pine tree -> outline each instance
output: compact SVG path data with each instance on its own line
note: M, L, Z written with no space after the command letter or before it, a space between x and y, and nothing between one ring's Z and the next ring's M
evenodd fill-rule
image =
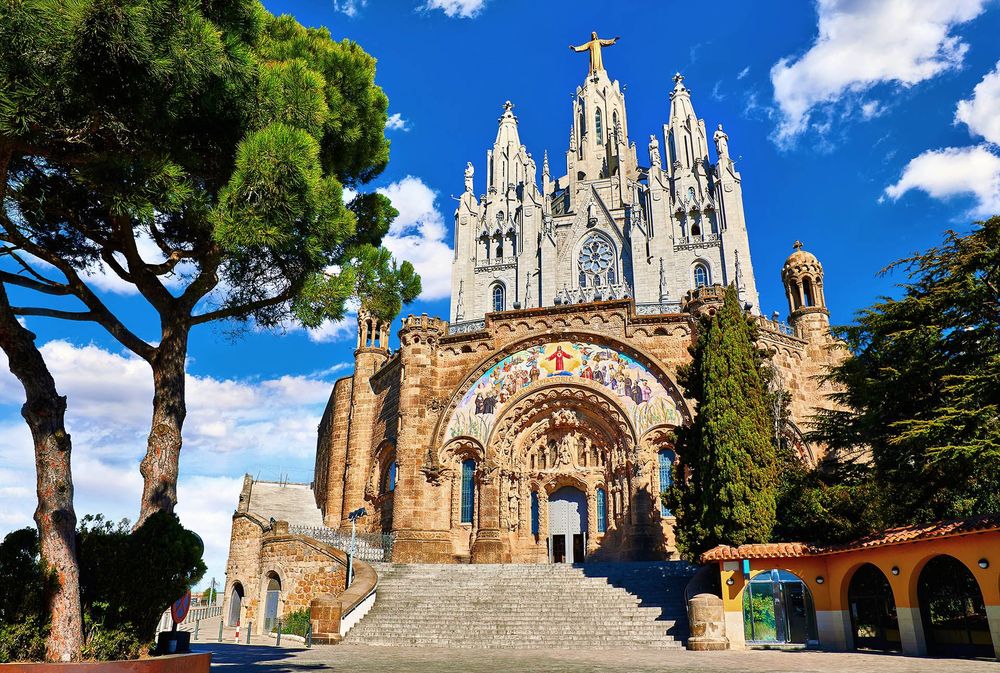
M832 397L842 406L820 413L811 438L844 455L860 454L859 469L868 470L875 489L884 495L883 525L892 526L1000 511L1000 215L976 224L968 233L947 232L943 244L889 266L886 271L901 269L908 275L899 298L886 297L857 314L855 324L837 331L853 354L830 372L828 379L838 391Z
M375 82L375 59L350 40L334 42L325 28L306 28L287 16L272 16L257 0L79 0L24 0L0 5L0 243L0 282L18 288L14 315L96 323L150 366L155 387L146 456L140 465L144 486L137 526L155 511L173 511L185 415L185 370L190 332L196 326L216 321L279 328L293 322L308 327L343 317L347 300L355 298L386 320L420 292L420 282L409 262L398 263L378 247L396 213L385 196L361 190L387 166L389 147L384 131L389 100ZM88 276L99 267L131 286L158 318L158 333L143 336L136 318L103 299ZM358 194L345 204L347 190Z
M697 340L690 350L694 361L680 371L680 380L688 397L697 403L697 415L693 424L680 431L674 484L666 498L677 518L677 542L682 554L690 560L718 544L735 545L768 541L775 523L776 493L776 457L772 414L762 369L763 357L755 342L755 327L740 306L737 290L732 285L726 289L723 307L713 316L700 321Z

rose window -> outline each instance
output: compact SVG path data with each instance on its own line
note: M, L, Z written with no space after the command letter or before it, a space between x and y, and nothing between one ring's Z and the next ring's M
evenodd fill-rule
M589 275L597 275L606 273L612 264L614 255L610 244L604 239L597 237L592 237L585 242L581 250L579 258L579 263L581 271Z

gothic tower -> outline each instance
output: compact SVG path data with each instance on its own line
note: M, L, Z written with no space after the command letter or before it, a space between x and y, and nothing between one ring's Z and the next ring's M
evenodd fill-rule
M655 134L648 137L649 166L640 166L630 133L624 88L605 71L599 47L614 45L614 40L593 39L576 51L591 51L591 68L572 101L565 175L558 176L544 153L540 191L536 185L536 164L518 137L518 121L509 102L505 104L493 149L487 152L486 193L475 197L473 164L466 165L464 190L455 213L455 258L453 264L451 320L455 323L480 321L488 312L627 298L633 298L641 315L679 312L686 292L703 286L736 284L745 305L760 312L742 203L741 178L729 153L729 138L720 125L712 137L718 161L712 164L705 122L696 116L690 92L679 73L670 94L669 122L663 126L662 146Z

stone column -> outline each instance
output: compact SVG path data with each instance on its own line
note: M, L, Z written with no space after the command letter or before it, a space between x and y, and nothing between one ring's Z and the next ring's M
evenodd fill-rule
M986 605L985 607L992 641L996 658L1000 660L1000 605Z
M903 607L897 605L897 616L903 653L912 656L925 656L927 652L926 641L919 607Z
M435 529L432 512L441 505L428 496L440 487L431 485L423 470L437 417L431 406L437 394L437 351L439 339L446 333L446 322L424 315L405 318L399 334L400 341L401 379L399 389L399 428L396 446L398 483L393 497L393 531L397 537L394 545L393 560L397 562L449 562L453 560L453 552L449 531Z
M479 486L477 507L478 513L478 526L471 552L472 563L501 563L510 562L510 553L504 549L500 530L498 472L496 467L477 466Z

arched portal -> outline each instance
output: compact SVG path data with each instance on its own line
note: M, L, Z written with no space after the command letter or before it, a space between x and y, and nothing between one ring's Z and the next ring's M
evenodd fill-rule
M892 590L888 580L882 571L873 564L868 563L861 566L852 576L848 590L848 601L855 647L859 649L865 649L885 651L901 651L901 641L896 609Z
M743 599L745 638L750 643L777 643L802 644L818 642L815 611L811 594L800 578L787 570L771 569L755 575L746 586Z
M244 590L242 584L238 582L233 583L230 594L229 610L227 620L227 626L234 627L238 625L240 621L242 610L242 604L244 596Z
M571 486L565 486L554 492L549 498L549 545L550 561L557 563L578 563L585 561L588 514L586 494L580 490Z
M929 654L936 655L968 657L992 657L994 653L987 615L981 590L973 574L963 563L951 556L941 555L930 560L920 573L918 581L918 599Z
M280 579L275 572L270 572L266 577L266 583L263 619L263 632L268 633L275 627L279 614L279 606L281 586Z

